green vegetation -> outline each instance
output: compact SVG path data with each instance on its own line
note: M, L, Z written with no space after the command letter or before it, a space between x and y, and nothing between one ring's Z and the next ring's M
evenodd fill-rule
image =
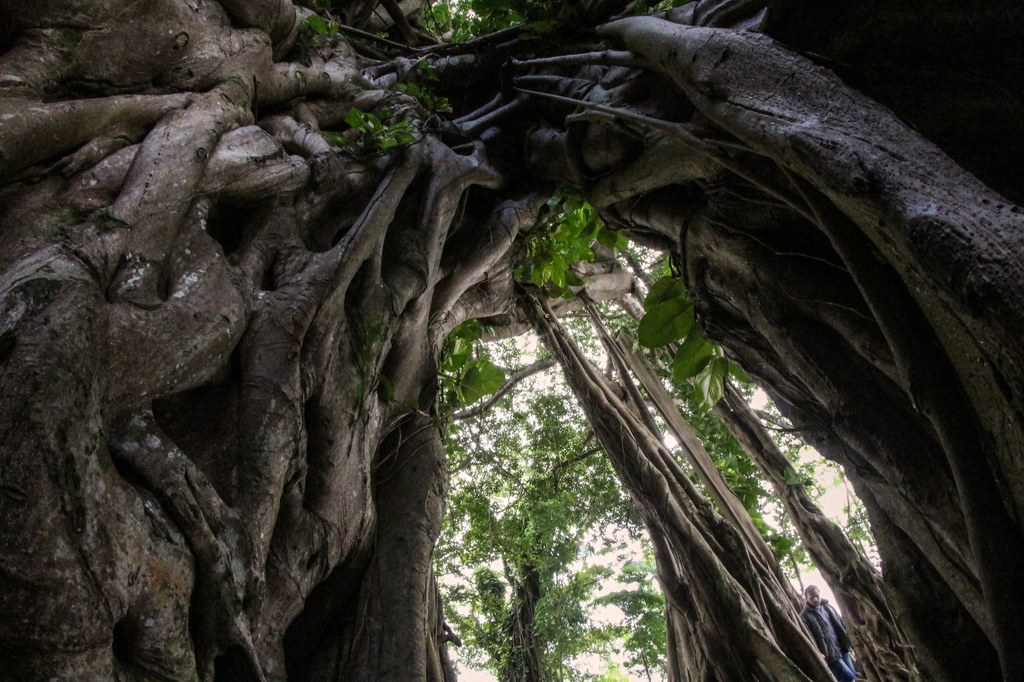
M481 418L452 424L447 441L452 473L445 529L436 552L438 572L446 589L446 604L450 622L465 642L459 658L490 670L501 679L515 679L524 666L537 665L547 679L581 680L598 679L581 666L583 657L609 655L614 648L628 653L631 668L657 670L664 665L664 600L653 584L652 572L643 573L642 530L605 456L591 441L586 423L564 385L549 377L543 377L544 390L514 392ZM611 624L592 622L593 610L614 605L626 614L624 622ZM521 353L511 342L486 349L501 354L501 363L516 360ZM624 588L609 595L598 595L600 586L619 583ZM642 623L645 630L634 633L634 623Z
M665 602L655 580L653 560L645 535L604 454L594 446L586 423L560 379L542 374L504 397L493 409L476 419L451 423L446 437L452 475L445 527L436 554L437 573L442 576L448 620L465 642L458 656L465 663L490 670L500 679L518 679L514 673L531 664L530 646L548 679L584 680L621 679L620 674L658 679L665 666ZM780 504L737 441L692 389L676 386L677 400L731 489L735 491L770 547L794 579L810 566L808 557ZM459 387L453 378L471 375L467 368L524 365L523 343L480 344L477 324L460 327L450 338L442 376L447 396L462 396L461 405L480 398L481 392ZM584 320L569 321L578 339L597 358L596 342ZM805 482L817 473L813 464L794 464L794 476ZM803 445L788 435L782 441L794 463ZM604 660L602 671L585 670L580 661ZM593 620L593 613L617 613L615 622ZM495 390L501 385L496 374L486 389Z
M431 84L438 82L439 76L431 64L425 59L421 59L416 63L414 68L406 75L404 81L390 86L393 91L405 93L415 98L427 109L436 113L452 113L452 108L447 98L439 95L432 89Z
M351 149L355 156L362 158L376 156L391 149L413 143L417 137L415 127L405 119L392 122L386 121L394 113L386 110L378 115L353 108L346 114L344 120L356 134L354 138L340 132L332 131L321 131L324 138L333 145Z
M463 42L472 38L516 25L526 25L532 33L541 33L552 30L570 20L577 12L573 3L552 2L548 0L453 0L445 2L432 2L426 17L427 26L437 35L442 37L448 42Z
M548 205L552 212L550 216L538 229L527 243L525 255L516 269L517 280L532 282L535 286L546 289L551 296L570 298L574 296L572 288L582 286L583 282L572 269L572 265L595 260L595 245L611 249L625 250L629 242L622 235L609 231L598 216L595 208L570 191L562 191L549 200Z
M679 386L691 381L699 402L708 407L714 405L724 394L726 382L730 376L745 385L751 382L742 368L728 359L720 347L706 341L695 323L694 308L679 277L668 275L653 284L644 302L645 314L638 325L637 340L641 346L651 349L666 347L672 354L671 366L673 379Z
M567 25L571 25L588 3L559 2L551 0L448 0L430 3L425 18L425 23L434 34L448 42L464 42L475 37L521 24L530 34L539 36ZM660 2L645 2L641 0L634 9L634 13L643 13L669 9L684 4L688 0L664 0Z
M483 329L479 321L470 320L457 327L449 336L444 349L439 370L439 377L443 406L448 409L468 406L485 396L495 392L503 385L506 379L505 372L482 354L482 346L479 342Z

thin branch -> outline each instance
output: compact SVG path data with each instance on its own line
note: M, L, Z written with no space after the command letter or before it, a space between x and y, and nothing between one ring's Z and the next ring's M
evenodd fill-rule
M337 27L339 32L363 39L400 50L407 53L415 52L415 48L382 37L366 31L342 24L338 24Z
M609 121L617 123L625 122L632 123L643 129L666 134L689 143L702 152L708 153L708 145L682 125L668 122L634 112L609 106L546 92L527 89L516 86L514 89L525 94L560 102L582 108L589 114L588 118L596 118L594 114L603 114ZM578 120L585 117L581 113L574 116L567 117L567 121Z
M522 98L518 97L507 103L471 122L471 124L463 128L463 133L467 136L472 138L478 135L491 126L499 120L513 113L520 108L523 102Z
M597 51L561 56L521 60L512 60L511 64L513 68L541 67L554 66L568 66L572 67L592 65L621 66L640 68L646 68L650 66L650 62L629 51L607 50Z
M472 112L454 119L451 122L461 126L462 125L489 113L502 106L504 99L504 94L499 92L487 103L478 108Z
M395 26L406 41L410 46L417 41L417 37L407 18L396 0L379 0L393 21Z
M584 451L578 455L566 461L556 463L544 478L548 480L555 476L560 470L582 462L596 454L603 452L603 446L598 445ZM593 439L594 435L592 430L588 437L587 442Z
M792 425L778 419L779 418L764 410L754 410L755 414L762 420L781 432L799 432L799 429L794 428Z
M453 414L451 418L461 420L482 414L491 408L519 383L525 379L537 373L545 370L555 365L555 360L551 357L528 365L513 373L502 387L485 401L465 410Z
M438 55L480 54L490 50L496 51L518 39L523 30L523 25L516 25L460 43L443 43L416 48L416 52ZM492 48L488 46L496 45Z

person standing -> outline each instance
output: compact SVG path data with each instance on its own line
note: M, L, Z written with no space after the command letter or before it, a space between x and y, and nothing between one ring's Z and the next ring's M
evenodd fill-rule
M826 600L821 600L819 588L814 585L808 585L804 592L805 606L800 615L820 652L824 657L834 677L840 682L851 682L856 679L856 672L850 654L852 647L843 619L836 609Z

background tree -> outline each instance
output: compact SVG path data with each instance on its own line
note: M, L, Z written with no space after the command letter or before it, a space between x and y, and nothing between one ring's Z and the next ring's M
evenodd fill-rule
M826 679L830 677L822 659L797 623L796 599L758 534L752 537L742 523L750 520L716 512L663 445L652 419L625 372L619 372L616 382L598 370L585 356L545 304L527 295L529 317L549 351L557 358L569 384L645 524L655 550L659 579L668 604L669 672L671 678L706 679L719 676L748 679Z
M627 563L617 579L624 587L597 598L597 603L614 605L621 610L625 618L619 632L624 641L625 665L651 682L655 679L663 679L666 672L665 653L667 649L667 632L663 614L666 608L664 596L654 583L656 572L655 561L646 551L643 560Z
M606 653L612 637L621 633L591 622L597 588L615 574L602 545L611 540L613 531L639 541L642 531L609 465L564 386L547 373L531 383L546 385L524 393L521 387L478 418L452 421L446 445L452 469L448 514L436 555L438 574L456 578L444 591L453 629L461 635L469 657L485 664L502 680L589 679L578 668L581 655ZM663 618L664 604L639 591L636 604L620 595L638 621ZM505 343L503 363L520 360L521 352ZM644 620L644 608L655 608ZM646 664L655 668L656 658Z

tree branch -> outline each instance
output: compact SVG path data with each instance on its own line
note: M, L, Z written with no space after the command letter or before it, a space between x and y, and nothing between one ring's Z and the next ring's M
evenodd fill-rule
M531 376L554 366L556 362L552 357L547 359L539 360L516 371L508 378L503 386L486 400L468 409L452 414L453 419L460 420L482 415L492 407L519 383Z

